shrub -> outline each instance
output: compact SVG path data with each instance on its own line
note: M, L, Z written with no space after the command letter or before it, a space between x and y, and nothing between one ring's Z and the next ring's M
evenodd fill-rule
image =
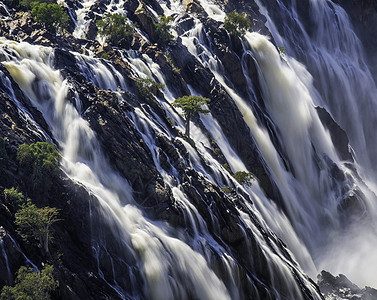
M31 13L34 18L35 22L42 23L49 31L56 32L60 28L64 28L68 20L68 16L66 12L57 4L51 4L43 2L31 2Z
M226 15L224 22L224 28L228 31L230 35L240 38L244 36L247 30L251 29L252 25L252 22L248 19L247 15L238 13L236 11L232 11Z
M200 113L207 114L209 113L209 110L208 110L201 108L201 106L207 104L210 100L210 99L198 96L191 95L189 96L184 96L176 99L172 104L173 107L178 107L182 109L184 113L185 121L185 135L190 138L190 128L189 123L192 117L196 116Z
M47 207L39 208L28 199L26 203L22 204L18 212L15 214L16 218L15 223L18 228L18 233L20 234L24 241L29 242L36 240L39 242L39 246L45 253L49 253L48 244L52 237L50 230L51 225L58 221L59 210L56 208Z
M241 171L237 171L236 173L232 175L238 182L239 184L244 185L251 186L254 179L254 177L252 173L251 172Z
M149 78L134 78L135 83L139 93L147 102L151 103L153 102L155 97L161 88L163 88L164 84L160 83L158 83L155 81Z
M286 54L286 48L283 46L279 46L278 49L279 53L282 54Z
M51 187L53 180L57 175L59 168L60 160L60 156L55 146L46 142L38 142L30 145L24 144L19 146L17 154L17 159L24 170L26 177L26 181L29 188L32 193L38 191L39 196L43 197L44 193L48 193L50 187Z
M222 186L221 188L224 193L228 194L233 193L234 190L230 187L228 186Z
M127 23L127 18L121 15L117 14L106 14L103 19L96 22L98 29L98 34L105 37L108 42L114 45L119 45L120 41L124 39L129 42L130 42L134 33L134 26Z
M164 17L166 16L159 16L159 22L154 24L157 36L157 43L161 45L162 45L168 42L172 37L172 35L170 33L171 26L170 23L173 19L172 16Z
M31 268L27 268L23 266L17 271L16 283L14 287L4 286L0 295L0 300L19 300L23 299L30 300L50 300L51 298L50 293L58 287L59 283L55 279L53 275L54 267L46 264L41 272L36 272Z
M17 208L19 208L22 204L26 202L26 198L23 194L23 193L18 191L18 188L11 187L13 188L9 189L4 189L4 195L6 202L10 203L16 207Z
M56 4L56 0L20 0L22 1L16 0L10 0L13 2L19 2L20 5L27 8L31 8L32 1L33 2L43 3L52 4Z

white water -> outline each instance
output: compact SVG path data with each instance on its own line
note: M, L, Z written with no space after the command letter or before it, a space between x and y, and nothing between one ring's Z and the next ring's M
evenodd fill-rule
M103 155L94 133L89 127L87 122L82 119L74 107L65 98L69 85L61 76L58 71L53 70L48 63L48 56L44 55L49 51L30 45L24 50L24 44L18 44L10 43L9 47L22 54L31 52L35 53L40 50L38 59L34 60L27 59L27 55L19 57L15 55L12 61L3 62L12 76L37 107L44 115L51 128L55 138L59 141L62 148L63 159L62 166L69 176L82 184L96 196L112 221L121 229L121 238L125 244L133 248L135 257L139 257L148 289L144 292L152 299L173 299L185 297L185 290L201 299L230 299L225 286L208 266L206 260L185 243L174 237L168 235L166 226L162 223L154 223L145 218L140 210L133 205L132 191L128 183L112 170ZM33 91L31 87L37 77L39 81L39 89ZM129 203L124 206L120 203Z
M7 284L9 285L13 283L13 278L11 270L10 270L8 258L6 251L4 247L4 243L2 237L0 237L0 243L1 253L5 261L5 263L7 271L8 276L8 280Z
M260 10L268 19L267 25L278 45L284 46L287 50L287 62L300 78L306 78L310 81L304 85L309 89L313 105L319 105L324 106L347 133L352 147L356 156L358 172L371 190L376 193L375 185L376 175L374 165L376 161L376 136L374 131L377 90L372 76L365 61L361 44L353 30L347 15L343 9L329 1L311 1L307 8L316 25L311 28L312 34L307 33L302 19L295 10L295 4L287 7L280 1L272 1L268 3L283 19L285 23L292 25L281 27L275 24L268 11L263 5L264 1L259 1ZM317 265L319 269L324 268L334 273L344 273L355 282L361 285L377 286L377 282L374 275L377 256L374 250L377 245L377 236L374 229L377 219L375 195L359 183L355 182L365 195L364 201L369 217L368 224L355 222L348 231L339 230L334 225L338 218L336 210L337 199L330 197L322 197L325 213L329 213L329 220L323 223L330 231L328 245L318 253ZM314 77L314 86L307 71L302 72L302 67L293 57L303 61ZM302 160L298 162L303 168L307 167L308 160ZM333 205L333 210L325 209ZM351 194L354 187L350 186Z
M245 201L246 212L239 209L241 227L251 229L266 258L273 285L287 287L290 299L301 298L290 268L297 269L302 280L315 297L319 297L297 267L287 260L274 242L267 242L249 216L254 214L265 230L271 229L284 239L304 270L314 277L321 267L336 273L344 273L357 283L377 286L373 275L377 257L375 250L377 238L373 231L355 226L344 232L336 205L358 185L365 193L370 214L376 220L375 198L339 159L329 134L321 123L315 110L314 105L324 105L348 133L359 164L359 171L374 191L374 171L369 165L376 159L373 133L374 83L360 53L362 48L354 35L344 12L336 5L334 10L339 18L340 25L334 29L334 13L329 7L330 1L310 1L314 15L323 21L313 37L309 37L299 22L300 34L288 30L281 34L260 2L261 11L268 17L268 25L278 44L288 48L284 61L273 44L265 37L256 33L247 33L244 41L245 55L250 55L256 60L266 113L278 130L278 146L270 136L270 132L259 123L251 105L226 84L221 63L206 47L203 25L196 19L196 27L182 36L182 42L214 75L235 102L251 132L267 167L282 196L285 206L284 212L272 201L267 199L256 181L251 188L241 188L206 150L210 143L204 132L192 122L192 132L197 150L181 139L191 158L188 165L217 185L233 185L249 194L255 206ZM83 184L97 197L107 213L110 222L121 228L120 240L132 250L132 255L138 259L147 285L144 293L153 299L184 299L189 291L201 299L240 299L234 259L208 233L207 224L176 182L178 171L173 168L169 173L160 166L154 139L157 133L171 138L164 122L141 107L128 115L148 146L157 169L172 190L176 202L184 208L186 223L195 233L193 239L179 232L172 233L172 229L164 223L151 222L135 206L129 184L112 170L104 157L94 133L73 106L64 99L70 85L49 63L49 49L3 41L5 45L16 51L4 63L15 80L43 113L63 150L63 168L71 178ZM137 56L131 52L124 55L137 76L154 78L167 85L163 91L165 99L158 99L160 104L179 129L184 130L183 120L168 105L174 98L158 66L147 55ZM127 88L121 76L112 66L95 59L76 54L82 73L98 87L115 91ZM216 120L209 115L200 117L206 129L219 146L233 171L247 169L228 142ZM211 250L223 257L221 263L227 267L226 283L211 270ZM84 9L76 12L79 20L74 35L83 38L85 31L85 16L94 1L85 1ZM221 22L225 15L220 7L203 0L201 4L211 18ZM340 186L332 177L329 159L347 175L346 187ZM286 17L298 22L294 8L285 9L279 0L276 5ZM170 9L163 5L169 15L184 12L180 1L174 1ZM302 54L296 45L305 46L305 66L301 64ZM118 289L114 275L106 280L114 282L113 288ZM31 88L37 78L41 80L37 89ZM249 81L250 96L254 94Z

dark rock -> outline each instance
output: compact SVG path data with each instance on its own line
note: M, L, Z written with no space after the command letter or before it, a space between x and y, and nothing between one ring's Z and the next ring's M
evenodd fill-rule
M332 299L336 297L346 300L348 299L353 300L370 300L377 299L377 290L369 287L365 287L364 289L361 289L356 285L349 280L346 276L341 274L336 277L325 271L323 271L317 276L319 288L324 295L326 299Z
M321 121L328 129L331 135L331 138L340 158L343 160L353 161L352 155L349 149L349 141L348 137L346 133L334 120L331 116L324 108L320 107L316 107L316 110Z

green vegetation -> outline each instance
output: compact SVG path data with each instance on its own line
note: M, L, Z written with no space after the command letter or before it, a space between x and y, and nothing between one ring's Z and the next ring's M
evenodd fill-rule
M228 163L224 163L223 165L222 163L223 168L227 170L229 173L232 173L232 171Z
M23 204L25 203L27 199L26 198L23 194L23 193L18 191L18 188L11 187L13 188L9 189L4 189L4 196L7 203L11 203L13 205L17 208L18 208Z
M285 54L286 52L286 48L284 46L280 46L279 45L278 50L280 54Z
M15 223L19 229L17 231L26 242L31 242L35 240L39 241L39 247L44 250L45 254L49 252L48 245L52 237L51 232L51 225L60 220L58 218L59 211L57 208L45 207L39 208L28 199L26 203L22 204L20 209L15 215L16 218Z
M38 142L30 145L24 144L19 146L17 154L17 159L24 170L26 177L26 181L31 188L31 192L39 192L40 196L44 196L43 192L47 194L52 184L53 180L57 175L59 168L60 160L60 156L55 146L46 142Z
M238 13L236 11L232 11L226 15L224 22L224 27L229 33L231 35L235 37L240 38L244 36L247 30L251 29L253 23L249 20L247 15Z
M30 3L31 13L33 17L36 22L41 23L49 30L55 32L60 28L64 28L69 18L67 14L62 7L54 3L52 4L44 2L39 2L35 1Z
M173 59L171 56L172 55L166 54L165 56L167 61L171 66L174 73L178 75L178 73L179 75L181 70L175 66Z
M58 287L59 283L55 279L53 275L54 268L50 265L45 265L41 272L34 272L32 268L27 268L23 266L17 271L17 275L14 287L4 286L1 292L0 296L0 300L47 300L51 299L50 293L54 291Z
M101 54L101 58L106 60L110 60L111 58L111 54L110 56L109 52L104 52Z
M250 172L242 171L238 171L232 175L238 182L239 184L244 185L251 186L254 179L254 177L252 173Z
M190 138L190 127L189 123L191 119L191 118L196 116L200 113L204 114L208 114L209 110L204 109L200 106L207 104L210 100L210 99L198 96L191 95L189 96L184 96L176 99L172 104L173 107L177 107L183 110L186 124L185 125L185 135Z
M227 186L222 186L221 188L224 193L229 194L233 192L234 191L231 187Z
M105 14L102 20L97 21L96 24L98 28L98 34L105 37L108 42L114 45L118 45L123 39L130 42L133 36L134 32L134 26L127 23L127 18L119 14Z
M172 37L172 35L170 33L171 26L170 23L173 19L172 16L164 17L166 16L159 16L159 22L154 24L157 36L157 42L158 44L163 45L167 43Z
M139 93L148 103L153 103L154 100L155 102L155 97L158 93L161 88L163 88L164 84L160 83L158 83L155 81L149 78L134 78L135 83Z
M29 9L30 7L31 9L31 4L34 2L43 3L52 4L56 4L56 0L20 0L22 1L16 0L10 0L15 3L18 2L19 2L20 5Z

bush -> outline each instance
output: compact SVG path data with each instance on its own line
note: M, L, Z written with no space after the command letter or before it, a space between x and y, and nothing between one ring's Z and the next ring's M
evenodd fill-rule
M163 88L164 84L160 83L158 83L155 81L149 78L134 78L135 83L139 93L147 102L152 103L155 99L155 97L160 90L162 88Z
M43 197L44 193L48 193L54 179L58 173L60 161L60 156L55 146L46 142L38 142L30 145L24 144L19 146L17 154L17 159L24 170L26 177L26 182L29 188L30 192L34 193L38 191L39 196Z
M241 171L237 171L236 173L232 175L238 182L239 184L244 185L251 186L254 179L254 177L252 173L251 172Z
M11 204L18 208L24 203L26 202L26 198L23 194L23 193L18 191L18 188L11 187L13 188L9 189L4 189L4 195L6 202Z
M42 23L49 31L56 32L60 28L64 28L68 20L68 16L66 12L57 4L51 4L44 2L31 2L30 7L31 5L31 13L34 18L35 22Z
M210 99L198 96L191 95L189 96L184 96L176 99L172 104L173 107L177 107L182 109L184 113L185 121L185 135L190 138L190 128L189 123L192 117L196 116L200 113L206 114L210 111L202 108L200 107L210 102Z
M39 243L39 247L46 253L49 253L48 244L52 237L50 228L55 222L59 221L58 217L59 211L57 208L45 207L39 208L28 199L26 203L22 204L20 209L15 215L16 218L15 223L18 228L18 232L25 242L32 242L36 239Z
M18 2L19 2L20 5L27 8L31 8L32 1L33 2L43 3L52 4L56 4L56 0L20 0L22 1L16 0L10 0L15 3Z
M226 16L224 22L224 28L228 31L230 35L240 38L244 36L247 30L251 29L252 25L252 23L245 14L240 14L235 11L233 11L225 15Z
M134 33L134 26L127 23L127 18L118 14L106 14L103 19L96 22L98 29L98 35L106 37L106 41L114 45L119 45L120 41L124 39L129 42L130 42Z
M58 287L59 283L54 278L53 274L54 268L50 265L45 265L41 272L36 272L31 268L27 268L23 266L17 271L16 283L14 287L4 286L0 295L0 300L19 300L23 299L28 300L47 300L51 299L50 293Z
M170 23L171 22L173 18L170 16L167 17L163 16L159 16L159 21L161 22L154 24L157 36L157 43L161 45L166 44L172 37L172 35L170 33L171 26Z

